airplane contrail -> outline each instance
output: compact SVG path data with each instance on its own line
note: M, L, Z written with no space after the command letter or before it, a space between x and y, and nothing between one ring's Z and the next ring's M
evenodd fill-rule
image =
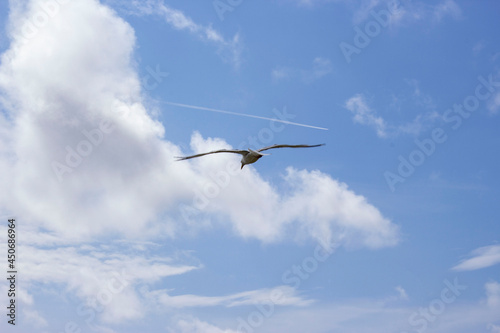
M326 128L304 124L273 118L264 117L260 116L253 115L222 110L204 107L184 104L165 101L162 101L163 103L171 105L176 106L193 109L203 110L227 114L252 118L267 120L284 123L286 124L305 127L310 128L322 130L329 130Z

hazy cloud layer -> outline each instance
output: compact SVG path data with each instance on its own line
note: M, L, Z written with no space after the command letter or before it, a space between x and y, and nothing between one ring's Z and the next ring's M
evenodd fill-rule
M287 308L275 313L260 326L250 327L264 333L283 331L294 333L305 332L318 333L335 330L350 333L365 331L368 323L371 327L370 332L377 333L423 331L434 333L452 333L461 330L478 331L483 332L486 328L492 332L496 332L498 326L494 324L500 320L500 289L497 281L484 284L485 294L485 300L452 302L445 304L443 310L439 312L428 310L440 301L440 289L433 292L434 297L422 307L409 305L406 300L394 296L378 299L361 299L347 300L341 303L301 308ZM197 333L206 328L208 332L218 333L223 332L231 333L237 331L237 322L230 326L225 323L218 323L209 318L203 319L190 317L178 320L179 332L188 333Z

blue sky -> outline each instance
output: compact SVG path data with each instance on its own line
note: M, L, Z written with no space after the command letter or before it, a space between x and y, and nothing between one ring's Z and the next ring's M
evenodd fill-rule
M183 333L290 332L436 332L500 332L499 157L500 64L499 5L496 1L311 0L231 1L12 0L0 2L0 184L1 248L6 251L7 219L14 216L18 222L18 315L15 329L2 318L1 332L179 332ZM240 170L239 155L219 154L176 163L175 157L225 148L258 148L274 144L327 144L322 148L270 150L270 155ZM0 302L7 305L7 283L3 280Z

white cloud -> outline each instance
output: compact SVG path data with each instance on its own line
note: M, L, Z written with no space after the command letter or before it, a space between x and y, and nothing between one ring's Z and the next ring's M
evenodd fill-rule
M36 328L46 327L53 322L42 316L47 314L39 311L41 306L40 299L54 298L70 307L72 311L86 317L91 327L103 332L114 332L101 324L110 325L140 319L147 315L151 305L158 306L151 299L145 298L138 287L153 285L171 276L185 274L201 267L194 259L184 255L159 256L151 254L148 247L139 253L133 243L108 242L100 245L64 246L54 247L24 245L22 251L22 261L19 265L19 269L22 273L22 289L18 296L27 323ZM21 227L19 233L30 237L39 235ZM24 290L29 290L37 296L28 295ZM3 290L6 285L3 280L0 284Z
M420 110L428 110L417 114L413 120L396 125L391 123L392 133L393 135L404 134L417 135L431 127L435 122L441 118L441 117L436 110L437 108L433 98L422 90L418 81L413 79L404 80L411 90L412 91L401 96L393 96L393 103L390 105L396 113L401 113L406 108L414 107ZM409 103L403 104L406 99Z
M23 251L23 263L22 270L25 275L24 280L30 287L41 284L46 285L55 284L67 293L74 294L83 301L79 306L89 309L105 306L99 318L108 323L116 323L126 320L142 318L144 316L143 305L144 301L137 293L134 286L143 283L152 283L169 276L184 274L200 267L176 262L175 258L150 256L146 258L146 252L142 255L136 255L129 253L123 248L119 249L115 246L100 246L94 249L87 249L75 246L50 249L39 247L24 246Z
M315 6L330 2L337 2L346 1L344 0L286 0L286 1L294 3L299 6L302 7L306 7L311 8Z
M239 34L235 34L232 39L226 39L216 30L210 25L204 25L194 22L191 18L181 11L173 8L165 4L164 0L153 0L139 1L135 0L129 3L121 3L122 7L126 10L129 15L155 15L161 17L171 26L177 30L183 30L187 31L201 40L216 45L219 55L226 61L232 64L235 69L239 68L242 62L241 55L243 48Z
M491 307L500 306L500 283L492 281L485 284L486 296L487 297L486 301L487 305Z
M144 300L134 287L142 283L149 284L169 276L187 273L201 266L180 260L130 253L124 254L114 246L88 245L90 241L117 238L139 241L130 247L137 251L149 247L151 239L165 239L199 227L203 220L232 229L237 236L255 238L264 242L279 241L297 233L323 243L374 248L397 244L399 229L363 197L354 193L344 184L319 171L288 169L279 187L264 180L252 166L229 178L229 183L202 208L192 224L183 219L179 206L192 203L197 191L201 191L230 164L238 164L235 155L213 156L183 163L174 161L174 156L182 155L179 147L166 140L164 128L144 105L141 81L137 74L134 58L135 38L133 29L111 9L94 0L75 0L67 2L33 35L27 36L23 28L40 7L41 0L31 0L13 10L10 19L10 47L2 56L0 71L0 134L8 143L0 147L0 186L11 190L0 192L2 215L13 214L23 223L23 273L27 284L42 286L54 285L81 300L84 306L115 286L116 274L124 274L130 284L118 293L112 293L112 300L99 315L101 322L114 323L141 318L145 315ZM218 302L226 307L247 304L263 297L268 290L261 289L222 297ZM195 133L191 143L194 151L230 147L223 139L207 139ZM45 320L33 312L38 300L27 293L24 298L30 309L33 323L43 326ZM308 304L309 300L299 297L289 288L282 304ZM173 23L190 31L192 23L180 15ZM55 160L72 171L58 173L53 168ZM324 75L324 62L317 61L316 75ZM189 295L172 296L176 302L189 302ZM194 295L194 300L211 303L212 299ZM103 119L113 126L111 131L103 125ZM216 42L217 36L206 37Z
M400 286L398 286L395 288L399 295L399 298L403 300L408 300L409 298L404 288Z
M344 105L349 110L354 114L353 120L358 123L374 127L379 137L394 137L403 134L416 136L431 127L437 121L443 119L436 110L436 105L433 98L428 94L422 91L418 81L413 79L408 79L404 81L411 90L399 95L392 95L392 99L386 108L391 111L391 116L403 115L408 118L406 114L413 108L417 109L419 113L411 120L387 120L378 114L368 103L364 94L357 94L347 100Z
M359 24L366 20L370 17L370 12L381 5L381 0L365 0L360 2L356 9L353 15L353 20L354 24Z
M485 44L484 40L479 40L481 41L476 42L473 47L472 50L473 54L476 56L478 56L484 49L485 48Z
M416 136L421 133L425 130L438 119L440 119L440 115L437 112L433 111L432 112L428 112L417 115L412 121L400 125L393 128L392 135L404 134L408 134Z
M467 271L480 269L492 266L500 263L500 245L492 245L490 246L483 247L473 250L470 255L469 254L470 258L464 260L457 265L452 268L453 270L460 271Z
M230 307L252 305L271 302L276 305L291 306L305 306L309 305L314 301L298 296L296 290L289 286L284 285L271 289L261 289L243 292L222 296L208 296L192 295L191 294L170 296L167 290L161 290L153 291L147 294L149 299L155 299L160 304L169 308L202 307L221 306Z
M284 209L281 213L290 220L298 219L303 224L303 228L324 244L337 243L358 246L366 246L372 248L395 245L398 241L398 228L387 219L382 216L380 212L363 197L356 194L349 189L345 183L341 183L318 171L309 172L304 170L300 171L288 167L285 179L296 191L286 198Z
M76 0L69 2L36 33L36 38L23 38L22 28L41 2L32 0L29 12L17 12L12 16L11 47L2 56L0 79L3 112L0 118L1 134L9 138L9 144L1 147L0 170L2 188L11 188L10 192L2 191L0 202L6 213L15 213L24 223L23 238L29 243L23 249L23 273L28 283L55 284L83 300L95 299L103 289L102 281L108 282L124 269L132 285L188 272L199 267L191 265L176 264L161 258L119 254L105 247L79 246L83 242L111 234L133 239L174 237L184 229L195 228L185 222L177 209L180 203L191 203L193 195L229 164L236 162L234 156L221 156L183 163L175 163L173 156L180 155L180 148L165 140L163 126L153 118L143 104L140 81L134 68L133 54L135 38L132 28L108 8L93 0ZM311 172L288 169L282 185L293 189L284 195L260 177L254 168L250 167L230 179L230 183L203 209L197 220L205 218L230 227L240 237L253 237L263 241L276 241L284 238L290 225L323 243L335 241L374 248L396 244L398 237L397 228L363 197L355 194L347 186L318 171ZM101 315L102 321L113 323L140 318L144 315L141 296L132 288L117 293ZM215 301L227 306L247 304L264 296L265 289L221 297ZM71 172L61 174L62 183L52 167L54 161L67 164L68 149L83 154L80 164L71 166ZM221 139L205 139L194 133L191 146L197 151L230 146ZM175 302L214 302L210 297L182 295L173 297ZM307 302L290 291L285 301L296 304ZM102 118L114 126L111 133L102 133ZM32 320L43 326L43 321L32 311ZM175 24L190 26L181 16ZM318 75L322 75L322 63L318 62ZM26 299L33 305L37 302L28 295ZM149 245L142 241L136 249Z
M278 81L286 79L299 78L305 83L311 83L327 75L333 71L333 67L330 60L325 58L320 57L316 57L312 62L312 68L307 70L288 67L278 67L272 70L271 74L274 81Z
M429 22L440 23L445 17L450 16L455 19L461 19L461 9L455 1L451 0L443 0L440 2L431 4L420 1L405 1L383 0L361 0L354 11L353 18L354 24L361 24L368 19L372 18L371 14L373 11L377 13L385 9L389 15L389 25L393 27L421 22Z
M397 21L393 20L395 24L407 24L422 21L431 21L437 23L441 22L445 17L450 16L454 19L461 19L461 10L457 3L453 0L442 0L441 2L434 4L429 4L417 1L415 2L406 1L402 6L398 7L398 12Z
M332 72L333 68L333 67L329 59L324 58L320 57L316 57L313 61L313 66L311 71L305 72L304 76L304 80L309 81L313 81L318 79Z
M495 90L492 97L488 99L487 104L487 110L488 108L490 114L493 115L497 114L500 109L500 92L496 91ZM497 78L500 76L498 72L497 72L495 76Z
M273 80L277 81L280 80L290 78L288 77L292 76L293 71L289 68L283 67L280 67L273 69L271 73Z
M27 305L32 305L33 303L33 296L24 288L19 288L18 293L17 295L20 302Z
M160 142L163 131L162 125L150 117L141 102L140 81L133 67L132 53L135 41L134 33L130 26L105 7L92 0L76 0L63 5L58 12L33 38L26 40L22 37L22 27L34 13L18 14L17 30L12 31L13 38L10 49L2 55L2 64L0 68L0 87L4 108L9 112L9 120L2 119L2 132L7 134L11 143L0 159L1 184L12 189L12 193L1 197L2 206L37 225L78 239L83 234L99 234L105 230L116 229L136 234L154 215L159 203L154 197L162 193L168 197L170 184L166 181L164 191L154 186L154 179L168 162L167 145ZM53 169L54 160L65 165L68 149L77 150L83 141L89 142L82 131L97 131L102 118L116 126L112 134L102 134L101 143L90 146L92 150L71 173L63 173L61 183ZM40 2L34 0L31 7L36 11ZM88 154L88 144L79 148ZM128 109L126 116L118 113Z
M287 189L287 195L280 195L279 191L261 178L252 167L245 172L231 177L226 186L221 189L217 196L207 202L201 213L211 216L222 216L231 223L236 233L246 238L251 237L260 239L265 242L273 242L281 239L295 228L300 236L308 235L322 244L365 246L373 248L394 245L398 240L398 228L388 220L364 198L349 190L346 184L336 181L326 174L316 171L297 170L293 168L287 168L283 186ZM193 162L196 172L209 178L226 169L231 163L236 164L238 159L233 156L221 156L217 158L199 159ZM225 145L204 141L200 136L195 134L191 143L195 153L226 147ZM195 193L202 193L214 181L207 181L193 188ZM200 201L199 195L195 196L193 201Z
M370 108L365 99L364 95L360 94L356 94L345 102L345 107L354 114L353 120L358 123L374 127L379 137L386 137L387 135L386 129L387 127L386 123L382 117L376 116L375 112Z
M266 319L263 325L258 327L258 331L263 333L280 332L284 331L292 333L306 332L313 333L336 331L348 333L364 332L368 326L371 333L402 332L408 332L420 330L432 333L451 333L482 332L487 325L500 320L500 303L490 304L481 301L463 300L444 304L439 313L433 312L441 294L441 290L435 290L433 294L437 298L425 301L425 303L408 305L408 303L394 302L392 297L385 297L378 299L353 299L327 304L319 304L301 308L285 308Z
M459 5L453 0L441 0L440 2L428 3L421 1L411 1L405 0L401 1L391 0L285 0L301 7L312 8L332 2L337 2L349 8L353 14L352 20L354 25L359 25L368 20L373 19L372 12L378 13L385 10L388 15L388 22L389 26L394 27L411 24L418 22L428 22L439 23L446 17L450 16L454 19L462 19L462 11Z
M189 162L174 162L174 156L182 155L178 147L164 139L164 128L143 106L140 82L134 67L133 54L135 38L133 29L111 10L93 0L76 0L63 5L60 10L35 37L25 42L19 29L32 15L32 11L14 16L19 22L13 25L11 48L3 54L0 70L0 86L4 109L10 114L8 120L2 116L2 129L12 144L6 147L0 162L2 188L12 188L10 193L3 192L0 201L9 213L16 213L34 228L44 227L47 232L40 236L47 241L59 242L62 238L68 244L112 232L128 237L175 237L178 232L195 227L187 224L178 208L182 204L191 204L197 193L211 182L211 176L225 170L228 163L237 162L235 156L212 156ZM259 176L255 169L249 167L230 179L230 184L215 196L196 218L212 220L229 226L241 237L253 237L267 242L283 239L288 225L296 225L298 230L306 230L313 239L327 243L334 232L344 234L346 242L372 247L396 244L397 228L363 197L348 190L347 186L322 173L289 169L282 185L294 189L285 195ZM194 133L191 145L195 152L230 146L221 139L205 139ZM55 172L54 162L69 166L70 172ZM103 133L102 119L114 126L111 133ZM323 61L318 61L318 75L323 73ZM37 8L39 0L33 0L32 8ZM289 206L302 207L302 212Z
M488 103L487 107L491 114L497 114L500 109L500 93L496 93L488 102Z
M494 325L495 324L490 324L486 327L490 330L491 333L500 333L500 326Z
M175 330L169 328L169 332L174 333L239 333L235 330L227 329L222 329L216 326L206 322L202 321L197 318L190 318L188 319L184 319L178 320Z
M424 93L420 87L420 83L417 80L413 79L409 79L405 80L408 85L413 90L411 98L414 100L415 104L422 107L426 109L436 109L436 105L432 97L428 94Z
M28 309L24 309L22 314L26 319L26 321L36 328L41 329L47 327L48 325L47 321L35 310Z
M433 13L435 20L440 21L446 16L451 16L455 19L460 19L462 15L461 10L457 3L453 0L445 0L433 7Z

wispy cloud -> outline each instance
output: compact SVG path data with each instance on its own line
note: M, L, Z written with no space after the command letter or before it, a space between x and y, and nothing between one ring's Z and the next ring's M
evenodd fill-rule
M454 19L460 19L462 16L461 10L457 3L453 0L443 0L440 2L430 4L420 1L404 1L398 5L394 5L391 0L387 0L385 1L390 7L392 3L392 13L390 23L392 26L405 25L421 22L425 22L440 23L445 17L450 16Z
M412 306L407 303L395 302L391 296L380 299L352 299L341 302L326 304L311 305L307 307L285 307L265 320L263 325L249 327L263 333L282 332L298 333L303 332L318 333L336 331L352 333L365 331L368 326L371 333L403 332L420 330L432 333L481 332L487 327L492 333L496 333L497 325L490 324L500 321L500 304L490 301L485 302L481 299L474 301L461 302L461 304L447 303L442 307L442 311L432 313L427 309L434 309L433 304L440 304L437 298L429 304L418 306ZM238 322L233 320L233 326L228 326L227 321L220 321L224 324L204 321L200 319L190 317L179 321L184 330L179 331L183 333L201 333L201 328L206 328L207 332L222 333L232 333L237 331ZM498 294L496 282L485 284L485 297L490 300ZM441 293L437 290L435 296L439 298Z
M18 297L27 320L35 327L42 328L47 326L47 319L38 310L40 306L40 294L49 294L55 289L64 291L65 295L71 295L74 300L75 311L83 311L96 316L93 326L99 323L114 324L128 320L139 319L145 317L144 308L150 302L139 293L138 286L152 284L170 276L186 274L201 267L197 260L186 255L157 256L151 253L151 245L138 252L133 243L121 244L117 242L111 242L89 245L79 245L52 247L50 243L38 246L24 245L23 250L23 289ZM23 228L23 234L31 238L44 233L39 231L27 230ZM27 293L26 290L36 293L37 297ZM5 283L1 281L0 286Z
M490 101L488 101L488 103L487 107L491 114L497 114L500 109L500 93L496 93Z
M500 333L500 326L495 325L493 324L489 324L487 328L489 329L491 333Z
M28 308L23 310L23 315L26 319L29 322L36 328L42 330L42 329L47 327L48 323L46 319L41 316L38 311L31 309Z
M431 10L435 19L435 20L440 21L446 16L450 16L455 19L459 19L462 17L462 13L461 9L457 3L453 0L445 0L440 3L436 4Z
M483 40L479 40L481 41L476 42L472 48L472 53L473 51L474 56L477 56L484 50L485 46L485 42Z
M491 115L495 115L499 112L500 108L500 92L496 91L494 93L493 91L493 95L487 102L487 108L488 110ZM499 81L497 80L500 79L500 71L496 71L495 76L494 74L495 81ZM496 53L494 57L493 62L499 55L500 57L500 53Z
M311 83L329 74L333 71L333 66L330 60L325 58L317 57L312 61L312 65L311 69L300 69L289 67L279 66L272 70L271 74L273 81L278 81L297 78L301 79L305 83Z
M405 80L406 84L412 89L411 99L412 98L416 105L425 109L432 109L430 110L436 109L436 105L432 97L428 94L423 91L422 90L418 81L414 79L407 79Z
M241 333L241 331L234 330L230 329L224 329L204 321L202 321L197 318L187 318L178 320L176 324L175 331L173 329L169 329L169 333Z
M190 17L180 10L171 7L162 0L153 0L139 1L135 0L128 3L120 3L122 10L125 10L129 15L152 16L158 16L164 19L166 23L175 29L181 31L186 31L203 41L215 45L218 53L223 59L237 69L241 66L242 60L241 56L243 48L240 35L236 34L230 39L223 37L221 33L215 29L210 25L205 25L194 22Z
M339 1L352 8L353 14L353 24L361 24L372 17L373 12L385 11L388 16L388 22L389 26L394 27L402 26L412 24L419 22L426 22L439 23L446 17L450 16L454 19L460 19L462 16L461 7L453 0L441 0L440 2L428 3L421 1L413 1L375 0L369 0L349 1Z
M354 8L355 6L353 17L353 23L355 24L359 24L366 20L370 17L370 13L377 7L382 6L380 5L385 4L385 2L380 0L362 0L364 1L359 1L354 4L355 5L351 4ZM393 13L391 16L394 15Z
M333 68L333 67L329 59L324 58L320 57L316 57L313 61L313 64L312 69L303 73L303 79L307 82L311 82L316 80L332 72Z
M480 269L492 266L500 263L500 245L492 245L490 246L482 247L474 250L470 253L469 258L462 261L451 269L459 271L467 271Z
M387 127L386 123L382 117L376 115L374 111L370 108L363 94L357 94L345 101L344 107L353 113L353 118L354 122L361 124L370 126L374 128L376 132L379 137L387 137Z
M404 0L400 1L388 0L296 0L286 0L301 7L312 8L329 3L338 3L348 7L353 14L352 18L353 24L361 24L372 17L372 12L386 11L388 18L388 22L391 27L394 27L422 22L426 22L439 23L447 17L451 17L454 19L462 19L462 10L455 0L443 0L431 3L417 0Z
M395 288L399 295L399 298L403 300L408 300L409 298L407 294L405 289L403 287L399 286L398 286Z
M492 281L485 284L486 296L486 302L488 306L493 307L500 306L500 283L493 281Z
M337 2L346 1L344 0L285 0L287 1L295 4L301 7L306 7L311 8L311 7L326 3L331 2Z
M437 121L441 120L441 116L436 112L437 107L432 97L421 89L418 81L413 79L405 80L406 86L411 90L399 95L392 95L391 102L387 104L386 109L391 111L391 119L385 119L369 104L365 94L357 94L350 98L345 102L344 107L354 114L353 120L358 123L373 127L376 131L379 137L395 137L402 134L417 135L426 130ZM419 110L412 120L395 120L396 116L407 112L412 109ZM408 118L407 114L403 115Z
M298 296L296 290L288 286L279 286L273 289L261 289L237 293L232 295L218 296L183 295L177 295L173 296L169 295L167 291L161 290L147 293L148 298L156 299L158 303L169 308L202 307L221 306L228 307L245 306L268 302L270 301L270 296L278 289L281 296L278 301L272 303L276 305L289 306L306 306L312 304L314 300L306 299Z

